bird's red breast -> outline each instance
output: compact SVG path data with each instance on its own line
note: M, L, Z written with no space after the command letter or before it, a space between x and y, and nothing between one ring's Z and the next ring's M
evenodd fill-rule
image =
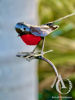
M36 45L41 41L41 37L40 36L36 36L32 34L27 34L20 36L21 38L24 42L25 43L28 45Z

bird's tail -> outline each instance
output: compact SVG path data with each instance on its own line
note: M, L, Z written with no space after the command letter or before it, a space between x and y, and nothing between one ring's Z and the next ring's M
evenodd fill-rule
M48 26L53 30L54 30L58 28L59 28L59 26L54 24L53 22L50 22L46 24L43 24Z

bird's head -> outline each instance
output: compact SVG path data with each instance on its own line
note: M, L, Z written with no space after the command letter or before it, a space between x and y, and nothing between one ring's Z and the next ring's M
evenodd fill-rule
M21 35L29 33L30 29L28 25L27 27L26 23L25 25L24 22L19 22L21 23L17 23L15 27L15 29L19 36L21 36Z

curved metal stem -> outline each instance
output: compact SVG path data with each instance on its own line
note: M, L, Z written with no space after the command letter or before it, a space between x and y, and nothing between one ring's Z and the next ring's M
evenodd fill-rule
M17 55L17 57L24 57L27 60L29 61L35 58L35 59L40 59L43 60L48 63L53 68L58 79L59 75L58 72L54 64L51 61L46 58L45 57L39 54L36 55L35 53L33 54L33 53L29 53L29 52L27 52L25 53L25 52L23 52L22 53ZM44 53L47 53L48 51ZM50 52L50 51L49 51Z
M46 58L42 56L38 56L40 60L41 59L44 60L46 62L50 65L51 65L54 70L57 77L59 76L58 72L55 66L51 61Z

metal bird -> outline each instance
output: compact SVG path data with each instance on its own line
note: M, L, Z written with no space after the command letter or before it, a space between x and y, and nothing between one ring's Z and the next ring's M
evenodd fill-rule
M42 57L43 56L44 42L45 37L51 33L52 32L56 30L56 28L57 30L59 26L58 25L54 25L53 22L50 22L46 24L39 26L35 26L27 24L24 23L24 22L21 22L17 23L15 27L17 34L18 32L18 36L20 36L20 37L23 41L25 43L28 45L36 45L35 49L31 52L34 53L36 49L37 46L42 39L43 41L41 52Z

